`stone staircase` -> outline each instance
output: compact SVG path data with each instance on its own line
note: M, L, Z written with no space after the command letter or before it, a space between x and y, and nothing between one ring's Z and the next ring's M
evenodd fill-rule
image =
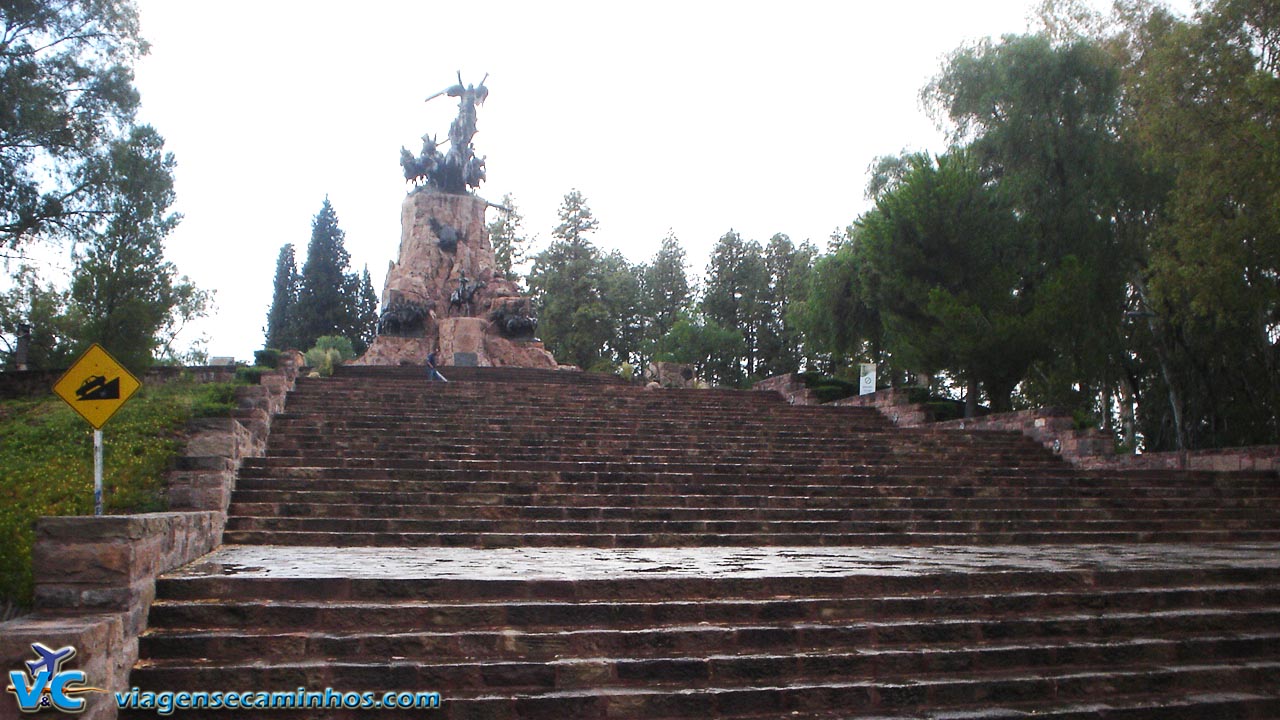
M222 551L160 580L132 683L146 690L439 691L442 707L378 715L455 718L1280 718L1280 483L1273 474L1077 471L1018 434L895 428L870 409L789 406L772 392L644 390L601 375L514 369L448 368L449 383L427 384L421 368L343 368L334 379L301 379L273 426L267 455L241 468ZM370 717L368 709L278 710L277 717ZM219 718L272 716L261 710L218 710Z

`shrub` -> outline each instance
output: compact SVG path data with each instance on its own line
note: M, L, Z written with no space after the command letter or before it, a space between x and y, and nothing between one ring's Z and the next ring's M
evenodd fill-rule
M357 356L351 340L342 336L322 336L317 339L313 349L330 350L336 350L340 356L340 360L344 362Z
M235 374L235 380L240 383L252 385L260 384L262 375L271 371L271 367L261 366L254 366L252 367L237 367Z
M317 339L315 346L305 353L306 363L317 373L322 376L332 376L335 367L356 356L352 343L348 338L337 336L323 336Z
M254 354L255 366L259 366L272 369L277 368L282 354L280 350L272 348L255 351Z

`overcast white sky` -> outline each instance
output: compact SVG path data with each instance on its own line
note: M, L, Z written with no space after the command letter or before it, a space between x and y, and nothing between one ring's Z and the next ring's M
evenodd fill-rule
M539 247L548 241L562 196L573 187L582 191L600 224L595 242L639 262L652 256L670 227L685 246L693 273L702 274L713 243L730 228L762 242L778 231L819 245L863 211L866 168L874 157L904 148L942 150L946 142L920 106L918 91L937 72L946 53L977 38L1026 31L1036 0L852 2L616 2L548 3L218 0L214 2L139 0L143 31L153 50L136 68L144 121L156 125L177 157L178 209L186 218L168 242L167 256L202 288L216 290L217 312L196 329L210 337L209 352L248 360L261 345L278 249L293 242L302 263L313 217L327 193L336 208L355 270L367 264L378 292L399 245L399 207L407 189L397 159L401 145L416 153L426 131L444 138L457 106L453 98L423 99L455 82L458 69L469 84L489 73L490 98L479 110L476 150L487 157L488 177L479 194L493 202L512 192Z

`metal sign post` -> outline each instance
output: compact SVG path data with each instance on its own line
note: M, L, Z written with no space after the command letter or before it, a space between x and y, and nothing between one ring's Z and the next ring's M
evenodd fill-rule
M103 514L103 431L100 429L94 429L94 503L95 509L94 514L99 516Z

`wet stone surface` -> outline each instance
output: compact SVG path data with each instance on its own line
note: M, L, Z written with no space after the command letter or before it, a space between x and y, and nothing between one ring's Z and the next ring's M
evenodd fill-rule
M878 576L883 577L914 577L963 573L1176 570L1208 570L1233 568L1280 569L1280 543L1245 543L1241 544L1156 544L1134 545L868 547L735 547L659 548L616 550L581 548L522 548L508 549L355 547L338 549L300 546L225 546L166 576L175 578L240 577L251 579L347 578L352 579L601 580L634 578L709 579Z

